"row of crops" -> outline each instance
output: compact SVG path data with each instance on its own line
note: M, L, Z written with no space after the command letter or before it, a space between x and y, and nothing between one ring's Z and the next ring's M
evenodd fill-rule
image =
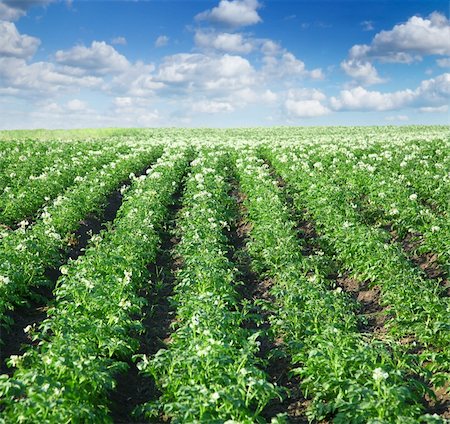
M450 135L447 127L410 127L402 129L376 128L212 130L109 130L82 132L0 133L0 322L1 328L0 423L104 423L108 422L239 423L446 423L450 418L450 318L449 285L450 259ZM103 225L88 227L93 218ZM104 212L114 206L114 215Z

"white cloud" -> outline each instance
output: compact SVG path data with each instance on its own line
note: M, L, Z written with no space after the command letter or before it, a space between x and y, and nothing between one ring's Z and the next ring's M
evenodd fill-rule
M261 6L257 0L221 0L218 6L197 15L195 19L199 21L204 20L208 20L208 21L226 25L232 27L238 27L252 25L262 21L257 11Z
M127 45L127 41L125 37L121 36L117 36L119 37L116 37L111 40L111 44L116 45Z
M372 62L376 61L396 63L410 63L421 60L423 56L432 55L450 55L450 22L445 16L437 12L433 12L426 18L415 16L409 18L407 22L395 25L391 30L378 32L369 44L356 44L349 51L348 59L341 63L341 67L346 73L360 84L365 85L377 84L384 81L379 75Z
M274 56L282 53L283 50L280 45L272 40L268 39L267 40L263 40L261 47L261 51L264 55L269 56Z
M197 46L207 49L215 49L223 52L245 54L250 53L253 49L253 44L244 38L242 34L234 33L216 33L212 32L196 31L194 39Z
M113 102L113 108L109 114L105 114L107 118L115 122L119 121L122 126L161 126L163 120L158 110L151 107L151 103L148 99L128 97L116 97Z
M305 73L305 66L304 62L296 58L295 55L289 52L286 52L282 54L281 60L281 64L283 72L287 75L291 74L292 75L298 74L300 75Z
M277 101L278 97L278 96L276 93L269 89L267 89L262 93L261 98L261 100L266 103L273 103Z
M297 101L288 99L285 103L286 111L291 115L301 118L309 118L321 116L328 114L331 111L317 100L301 100Z
M13 21L17 20L27 14L28 9L34 6L45 6L57 0L3 0L0 3L0 19L9 21Z
M71 112L87 111L88 107L87 103L78 99L73 99L69 101L68 101L66 105L67 110Z
M64 73L62 69L58 69L54 64L47 62L36 62L28 65L24 59L0 57L0 84L9 89L14 89L18 95L34 95L47 96L62 90L72 91L81 88L101 88L103 81L102 79L94 76L77 76Z
M394 92L382 93L378 91L369 91L360 86L349 90L345 90L341 91L339 97L332 97L329 102L334 110L362 110L383 111L400 109L404 107L423 107L434 106L441 107L443 103L447 103L450 98L450 73L446 73L435 78L423 81L415 90L408 89Z
M156 91L166 87L166 85L160 81L156 81L154 75L142 74L131 80L131 84L125 87L127 93L133 96L142 97L153 96ZM127 75L123 75L121 80L127 79Z
M117 96L117 95L137 97L144 97L153 96L156 90L163 88L166 84L155 80L155 75L153 74L155 70L155 66L151 64L147 64L140 62L138 62L130 66L123 72L113 77L107 86L107 91Z
M423 113L444 113L448 112L449 108L448 104L440 106L436 107L432 107L428 106L429 107L423 107L419 108L419 111Z
M424 106L430 106L428 105L439 106L444 100L447 104L450 97L450 73L444 73L432 79L422 81L418 88L415 90L417 97L417 101L424 103Z
M438 59L437 62L438 66L444 68L450 67L450 57L446 58Z
M0 19L8 21L14 21L25 15L25 12L19 9L14 8L9 6L2 2L0 2Z
M319 80L324 78L323 72L320 68L314 69L311 71L307 70L304 62L296 57L293 53L283 50L277 54L264 56L263 61L264 65L262 70L270 79L275 77L279 78L296 77L307 77Z
M167 126L170 121L165 121L157 109L150 106L149 102L146 102L142 99L133 100L130 104L126 105L118 106L113 103L109 109L101 110L94 110L85 103L77 99L80 103L71 101L60 103L54 100L48 101L38 101L35 105L34 110L26 115L26 120L23 114L18 116L13 113L6 111L5 115L9 118L9 126L0 121L0 128L11 126L11 121L14 128L42 128L44 122L46 128L85 128L108 127L117 126L119 122L121 127L136 127Z
M248 60L239 56L226 54L222 56L210 56L198 53L196 54L183 53L165 57L158 70L156 80L173 86L175 83L179 91L183 87L190 92L197 90L215 91L231 91L252 85L256 83L255 77L256 73Z
M128 68L130 64L126 58L115 50L114 48L103 41L93 41L90 47L82 46L83 45L76 46L66 51L60 50L56 52L55 57L57 63L85 70L85 71L100 74L116 73L124 71Z
M115 97L113 101L113 105L115 108L115 110L121 109L138 108L147 108L151 105L152 101L147 98L138 97L126 96L124 97Z
M113 102L113 104L117 107L129 107L133 105L133 98L131 97L116 97Z
M288 114L293 117L302 118L310 118L327 115L331 112L329 108L321 103L326 99L325 94L319 90L315 89L292 89L288 91L286 100L284 106Z
M169 37L165 35L159 35L155 41L154 45L158 48L163 47L167 45L169 41Z
M24 59L29 58L34 55L41 42L38 38L33 37L26 35L22 35L18 32L14 23L4 21L0 21L0 56L7 57L23 58Z
M331 99L331 104L334 110L378 110L376 111L393 110L398 109L412 102L416 97L412 90L406 90L389 93L383 93L376 91L369 91L364 88L359 86L349 90L344 90L340 92L339 98L333 97Z
M240 107L243 107L247 105L252 103L265 104L271 104L277 101L278 95L270 89L266 89L260 90L256 88L250 88L248 87L237 90L227 97L228 101Z
M366 61L362 61L355 59L351 59L341 62L341 67L345 72L348 75L355 80L364 85L371 85L381 83L385 81L378 74L376 69L370 62Z
M323 72L321 68L316 68L312 70L310 70L308 75L311 79L318 80L323 80L325 77Z
M370 56L379 57L387 61L399 62L406 61L408 57L412 60L417 55L421 56L434 54L441 55L450 54L450 21L443 15L434 11L427 19L417 16L411 17L406 23L395 25L393 29L389 31L382 31L375 36L367 53ZM397 53L405 54L404 58L397 59Z
M288 90L287 95L288 99L299 100L316 100L321 101L326 99L326 98L325 94L321 91L317 89L303 88L299 88L301 89L292 89Z
M201 100L203 101L194 102L191 106L192 112L197 113L205 113L210 114L225 113L234 111L234 107L230 103L222 101L206 100Z
M52 114L61 118L64 116L67 118L75 116L85 116L89 114L95 114L94 110L89 108L88 104L81 100L77 99L73 99L63 104L60 104L55 101L44 101L38 102L38 111L33 112L37 117L39 113L46 114Z
M386 31L382 31L375 35L370 45L355 45L350 49L349 58L359 60L379 60L385 62L408 63L418 60L427 55L450 55L450 21L443 15L434 11L427 19L417 16L412 17L405 23L395 25L392 30Z

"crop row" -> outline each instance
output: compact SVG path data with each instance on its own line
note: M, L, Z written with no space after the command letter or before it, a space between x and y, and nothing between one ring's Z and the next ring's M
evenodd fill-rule
M33 218L38 209L53 199L59 194L74 184L80 182L87 173L107 168L109 163L117 160L119 154L128 152L130 148L125 145L118 145L104 146L100 144L97 148L92 148L87 144L81 147L69 145L63 152L64 156L58 158L38 175L29 175L26 181L22 181L17 184L8 186L0 197L0 222L5 225L17 224L21 220Z
M287 351L301 376L301 386L305 395L314 399L309 412L310 418L320 420L331 414L336 422L356 423L377 422L415 422L422 412L421 395L427 390L418 381L407 377L413 365L404 358L393 343L378 341L358 332L358 321L352 300L341 289L336 289L326 277L329 266L323 253L303 258L301 248L287 205L282 200L280 191L269 173L268 167L250 151L237 163L240 186L247 196L244 202L252 227L250 234L249 250L256 268L274 280L271 292L276 300L272 322L275 331L282 336Z
M174 299L177 309L176 328L166 349L161 350L151 359L144 357L139 366L143 372L153 376L163 394L158 401L145 405L143 409L150 417L162 413L172 418L172 423L201 422L229 422L250 423L263 422L260 413L269 400L277 396L277 388L267 381L267 375L260 369L258 332L252 332L242 327L246 317L240 310L239 297L236 291L235 271L226 254L230 249L225 231L231 223L230 187L226 180L230 171L226 155L219 151L205 150L193 161L191 173L186 185L179 228L182 238L177 250L183 262L182 270L178 273Z
M138 172L158 157L161 149L151 147L133 150L133 153L118 156L117 160L111 162L99 172L94 171L86 175L78 185L72 187L56 198L52 204L44 208L40 218L32 225L28 227L22 227L14 231L2 231L0 243L0 324L10 323L7 311L24 302L34 286L50 284L44 272L50 268L55 268L62 262L62 252L68 249L68 240L71 234L76 231L81 220L91 213L97 212L110 193L119 187L121 183L129 177L130 173Z
M345 202L344 188L331 184L326 174L316 167L312 167L293 153L285 150L274 152L266 150L266 155L271 161L274 167L292 189L297 209L307 211L316 224L318 230L334 248L338 258L352 275L361 281L370 281L372 285L378 285L381 289L381 304L389 307L389 315L393 318L387 324L391 334L398 338L412 336L414 342L422 343L425 350L424 355L433 355L436 369L449 370L450 356L449 344L450 336L448 318L450 309L449 298L445 297L443 287L436 281L424 278L421 271L410 263L398 244L392 243L384 231L365 225L352 205Z
M60 142L50 141L47 143L41 143L30 140L24 142L16 142L12 143L4 142L0 143L0 191L3 195L5 191L10 191L20 186L29 179L31 175L37 176L45 170L53 165L54 161L64 156L73 154L79 146L78 145L62 144Z
M389 224L399 237L403 238L410 233L420 238L420 251L425 252L434 252L448 275L450 268L450 253L448 249L450 233L450 222L445 212L438 210L438 203L433 203L429 208L430 196L423 197L413 186L416 179L411 178L411 172L403 172L410 162L418 162L426 170L431 167L437 168L440 164L441 173L446 169L442 151L438 144L428 156L424 147L417 152L412 146L400 153L377 149L375 154L372 150L359 152L335 152L331 160L323 160L324 154L308 155L308 163L314 168L327 175L328 180L341 187L346 202L359 211L370 223L374 221L379 226ZM427 186L432 187L431 181L436 182L433 193L440 195L442 207L444 203L444 193L448 205L448 183L445 184L445 175L436 174L433 170L433 177ZM424 174L420 180L426 183L427 179ZM429 161L421 158L432 157Z
M0 422L31 422L50 423L79 422L102 423L109 422L108 394L114 387L116 374L126 368L126 364L120 360L130 357L136 350L138 343L131 333L142 330L140 322L136 319L145 300L137 295L138 290L148 279L147 265L155 260L159 242L158 230L166 218L168 207L187 164L185 152L168 151L157 161L148 174L134 180L111 228L102 232L92 240L84 256L62 268L62 276L57 282L54 305L48 311L49 318L42 323L40 331L33 335L34 340L39 340L39 347L30 349L21 357L11 357L10 363L17 368L12 378L5 375L1 377L0 390L2 397L3 416Z

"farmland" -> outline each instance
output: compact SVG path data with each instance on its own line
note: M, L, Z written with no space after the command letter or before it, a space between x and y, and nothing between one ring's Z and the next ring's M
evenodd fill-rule
M0 423L129 423L133 422L212 423L444 423L450 420L450 214L450 128L445 126L407 127L196 129L32 131L0 132L0 322L1 328Z

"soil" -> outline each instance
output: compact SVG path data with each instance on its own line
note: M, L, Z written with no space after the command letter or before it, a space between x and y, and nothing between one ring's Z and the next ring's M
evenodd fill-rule
M8 316L13 319L13 324L9 329L1 331L1 338L3 345L0 346L0 374L7 374L11 377L15 369L7 365L6 360L12 355L22 354L26 346L36 345L39 342L33 342L29 334L23 330L28 326L38 326L47 316L48 303L46 299L51 298L52 292L51 287L40 287L34 291L40 296L31 301L29 305L19 307L8 313ZM57 280L52 280L53 284Z
M322 250L319 241L319 237L314 224L311 220L305 219L307 212L306 210L298 210L294 203L294 199L288 190L285 181L271 169L271 176L276 179L278 187L281 189L280 194L283 200L288 206L291 215L294 222L296 223L295 230L297 232L301 247L301 252L303 257L314 255L317 251ZM271 165L266 162L269 166Z
M260 307L256 302L264 301L270 304L275 304L275 299L269 291L275 282L269 278L259 279L257 274L251 270L251 259L247 251L246 246L251 230L251 224L245 220L247 212L243 204L245 195L238 190L237 183L233 182L234 189L230 194L237 202L236 221L231 230L230 239L234 253L233 259L237 266L241 280L245 283L237 289L244 300L250 301L254 306L252 313L259 317L259 323L249 320L243 324L246 328L263 331L263 335L260 339L261 344L259 354L261 358L268 359L266 370L271 382L288 390L282 400L276 399L269 403L262 413L263 417L269 421L278 414L285 413L290 423L308 423L305 413L309 403L301 394L299 378L292 375L290 358L283 354L283 338L271 338L268 333L270 329L269 319L271 312ZM278 351L282 355L275 355Z
M366 333L372 333L381 335L386 333L385 324L389 318L389 307L384 307L380 305L381 289L378 285L371 286L369 282L362 282L350 277L346 272L344 274L335 278L337 285L352 296L358 303L359 307L359 315L365 318L360 324L359 331Z
M396 232L396 231L389 227L387 229L390 233L394 242L399 242L401 245L409 260L423 271L428 279L437 280L442 287L444 287L444 295L448 297L450 294L450 283L449 276L445 273L440 264L438 259L438 255L432 252L419 253L418 251L423 239L423 235L419 233L408 233L401 239Z
M155 263L147 264L150 275L149 281L154 282L141 290L141 296L147 299L148 304L143 313L142 322L146 332L136 336L140 343L139 354L145 354L149 356L156 354L158 350L165 348L170 341L171 327L175 320L175 312L170 302L175 283L175 274L182 265L181 259L174 256L174 250L179 241L178 237L174 236L176 219L181 206L181 195L181 188L174 196L174 202L169 208L169 215L164 228L160 231L161 244ZM134 362L128 361L129 370L116 377L117 387L110 395L111 407L111 415L115 423L134 423L143 422L142 417L133 416L133 411L137 406L158 398L160 394L153 379L140 374ZM160 417L157 422L165 422L164 417Z
M442 387L438 389L434 388L432 389L437 399L431 399L427 394L425 398L428 403L428 413L433 414L437 414L445 420L450 420L450 393L448 392L450 383L448 383Z

